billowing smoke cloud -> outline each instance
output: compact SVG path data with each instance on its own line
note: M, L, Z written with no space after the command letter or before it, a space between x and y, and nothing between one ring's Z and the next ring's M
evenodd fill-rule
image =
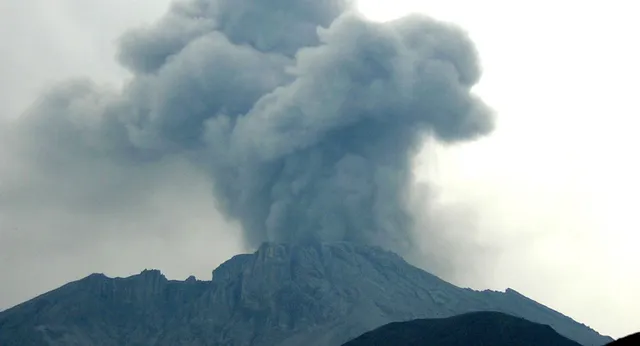
M373 23L352 12L351 2L338 0L192 0L177 4L155 25L126 33L120 41L119 61L134 74L122 91L107 90L88 81L69 82L48 92L16 125L15 134L27 139L17 150L37 163L42 175L50 174L72 185L74 177L92 174L78 162L88 161L116 167L142 166L177 156L210 175L218 208L228 217L240 222L245 242L252 247L263 241L293 242L342 240L382 246L405 254L411 250L413 219L407 204L412 182L412 159L427 135L449 142L471 139L489 133L494 125L490 111L469 91L481 76L474 47L462 30L418 15L384 23Z

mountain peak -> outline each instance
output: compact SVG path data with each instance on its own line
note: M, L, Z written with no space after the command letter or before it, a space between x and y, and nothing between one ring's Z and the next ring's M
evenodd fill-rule
M156 278L163 278L165 277L160 270L156 269L144 269L139 275L143 277Z
M167 280L159 270L145 270L131 277L111 279L99 274L71 283L12 309L0 313L0 345L29 345L14 341L6 335L32 335L49 338L53 335L66 335L62 346L76 340L81 344L132 344L136 342L173 345L184 345L186 340L193 340L190 344L259 346L264 345L293 346L303 344L310 346L339 345L365 332L390 322L426 318L448 317L474 311L499 311L540 323L551 325L556 331L585 345L601 345L611 340L542 305L508 291L504 293L487 291L481 292L459 288L409 264L396 254L379 248L343 242L335 243L288 244L264 243L255 253L234 256L213 271L211 281L198 281L193 278L183 281ZM55 331L43 336L43 326ZM97 338L95 342L86 342L87 338Z

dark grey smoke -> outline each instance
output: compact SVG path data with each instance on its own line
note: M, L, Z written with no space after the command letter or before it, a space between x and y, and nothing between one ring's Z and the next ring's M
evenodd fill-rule
M378 245L406 254L412 247L413 218L407 205L412 181L412 156L421 148L425 135L449 142L468 140L490 132L494 124L488 108L469 91L481 76L475 51L467 35L459 29L421 16L412 16L385 23L369 22L353 12L350 2L334 0L192 0L177 4L155 25L126 33L120 43L119 61L133 73L133 78L122 91L107 91L88 81L70 82L48 92L18 124L20 136L31 138L21 150L38 162L41 169L55 173L78 169L72 163L81 158L104 161L114 165L142 165L176 155L189 159L193 165L210 173L216 201L226 215L241 222L246 243L252 247L265 240L291 242L343 240Z

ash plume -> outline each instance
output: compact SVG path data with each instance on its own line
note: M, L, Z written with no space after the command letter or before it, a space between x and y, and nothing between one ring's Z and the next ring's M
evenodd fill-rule
M416 15L384 23L370 22L355 12L352 2L337 0L192 0L174 4L163 18L151 26L130 31L121 38L117 60L132 72L132 78L122 90L103 88L90 81L73 81L53 87L16 123L15 132L22 138L19 150L36 162L43 175L48 172L63 180L66 171L82 172L82 160L102 161L114 166L139 166L178 156L207 173L214 185L213 195L221 212L240 223L246 244L252 247L264 242L348 241L380 246L404 254L412 250L414 218L407 204L412 182L412 159L429 135L446 142L469 140L491 132L494 120L487 106L469 91L481 76L476 51L468 36L459 28Z

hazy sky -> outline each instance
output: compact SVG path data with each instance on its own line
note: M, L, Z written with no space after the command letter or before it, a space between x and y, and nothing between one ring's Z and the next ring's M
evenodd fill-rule
M634 97L640 75L640 49L635 43L640 24L632 16L637 10L632 1L585 2L573 1L392 1L389 6L373 0L362 0L361 11L375 20L388 20L416 10L458 24L468 30L480 53L484 74L475 91L498 112L497 130L491 136L473 143L422 152L424 157L437 162L415 172L437 186L441 203L470 211L473 241L492 249L491 260L478 259L478 273L445 278L466 286L497 289L513 288L607 334L619 336L640 330L640 254L633 249L640 241L640 222L631 208L640 192L640 170L632 153L640 144L635 133L640 106ZM185 278L192 273L206 280L214 267L242 249L236 226L215 213L208 180L179 161L163 163L163 170L138 171L133 179L153 190L130 204L111 208L109 215L96 210L71 210L58 206L52 197L24 207L24 200L0 205L0 310L94 271L122 277L149 268L161 268L170 278ZM0 118L15 118L36 99L45 86L70 77L87 76L104 83L120 83L128 74L115 63L115 41L125 29L155 20L167 9L168 0L58 0L0 0ZM10 148L0 148L0 191L15 183L16 171ZM181 184L162 184L177 175ZM74 234L72 243L63 234Z

